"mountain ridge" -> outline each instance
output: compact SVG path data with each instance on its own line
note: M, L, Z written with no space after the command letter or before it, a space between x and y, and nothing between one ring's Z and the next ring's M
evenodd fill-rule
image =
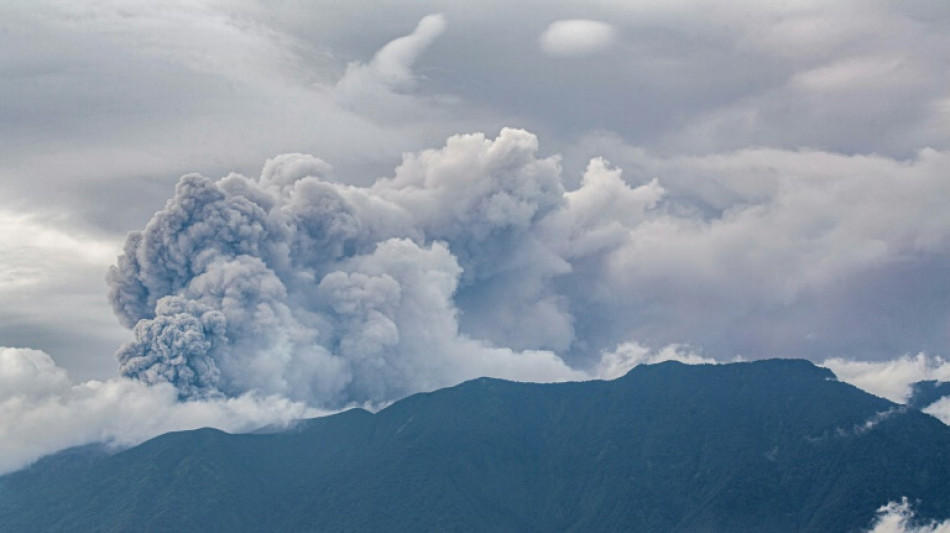
M801 360L773 360L723 365L685 365L674 362L638 366L617 380L547 384L519 383L482 377L446 389L409 396L374 414L360 409L304 421L284 433L231 435L211 428L166 434L124 451L71 468L50 470L49 461L0 478L0 522L4 531L53 530L388 530L567 530L850 531L868 526L877 507L905 496L918 503L917 512L924 518L943 519L950 515L950 428L930 416L864 392L835 378L831 371Z

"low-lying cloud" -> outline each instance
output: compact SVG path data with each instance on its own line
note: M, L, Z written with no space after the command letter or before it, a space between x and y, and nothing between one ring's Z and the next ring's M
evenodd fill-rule
M165 432L210 427L232 432L248 431L264 426L286 427L298 419L325 415L330 412L275 394L267 395L255 391L228 398L220 394L208 398L180 400L181 391L169 382L147 383L138 379L118 377L103 381L75 382L43 352L29 349L0 347L0 417L6 422L0 425L0 474L20 469L45 455L70 447L99 442L118 447L132 446ZM577 373L577 379L615 379L637 366L671 360L691 364L719 364L716 360L700 355L686 346L668 346L655 351L634 342L627 342L603 354L595 371L589 374ZM870 392L907 389L910 379L915 381L934 373L880 373L878 368L861 366L841 375L842 379L858 386L872 384ZM895 524L907 524L909 509L892 505L882 509L877 527L891 527ZM950 398L945 398L926 410L946 423L950 423ZM855 432L867 431L881 417L898 411L891 410L854 428ZM904 358L880 365L907 365L913 359ZM836 361L828 367L841 369L842 361ZM360 405L374 410L384 404ZM878 529L877 531L904 531L899 529Z
M911 385L920 381L950 381L950 362L938 356L931 356L921 353L914 356L906 355L889 361L864 361L835 358L825 360L822 365L832 370L840 380L848 382L862 389L895 402L902 403L907 401L911 392Z
M950 520L941 522L933 521L922 523L916 519L915 514L907 498L905 497L899 502L890 502L878 509L876 518L868 532L873 533L950 533Z
M167 432L212 427L231 432L245 432L266 426L287 427L300 419L326 415L333 412L308 406L305 402L292 401L285 396L251 391L232 397L217 394L212 397L181 399L181 389L169 382L158 380L154 383L127 377L76 382L44 352L22 348L0 347L0 421L0 475L19 469L46 455L71 447L100 442L118 448L132 446ZM655 352L634 344L628 344L606 355L603 373L591 375L576 372L569 374L578 379L618 377L637 364L658 362L671 359L689 362L699 360L684 347L671 347ZM373 410L385 406L385 403L358 405ZM534 373L533 379L544 379L544 373ZM497 351L497 357L511 356L508 352Z
M596 376L607 380L619 378L640 364L654 364L666 361L675 361L687 364L720 364L720 362L712 358L705 357L691 350L688 346L676 345L670 345L658 350L652 350L648 347L635 342L625 342L618 346L614 350L603 353L600 361L596 368Z
M70 447L96 442L122 447L136 444L162 433L210 426L233 432L249 431L267 425L285 426L301 418L317 416L326 413L280 396L249 393L234 397L180 402L178 392L170 383L148 384L138 380L120 377L102 381L73 382L62 368L57 367L48 355L36 350L0 347L0 438L0 474L20 468L45 455Z

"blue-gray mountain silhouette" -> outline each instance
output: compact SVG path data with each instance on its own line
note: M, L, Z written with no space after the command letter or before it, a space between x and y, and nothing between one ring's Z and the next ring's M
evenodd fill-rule
M413 395L375 414L358 409L305 422L285 433L232 435L209 429L167 434L112 456L93 446L49 457L24 470L0 478L0 531L853 531L869 526L879 506L906 496L923 519L950 517L950 428L927 414L871 395L835 379L830 371L800 360L773 360L716 366L689 366L673 362L640 366L618 380L556 384L527 384L482 378L436 392Z

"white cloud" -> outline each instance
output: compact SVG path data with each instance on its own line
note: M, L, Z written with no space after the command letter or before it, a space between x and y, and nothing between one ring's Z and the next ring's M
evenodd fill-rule
M85 271L93 270L101 277L102 270L112 263L121 248L120 241L86 234L74 227L69 229L67 221L56 221L54 217L41 217L38 213L26 214L0 208L0 294L8 294L37 284L52 283L81 269ZM70 257L71 266L63 264L62 257Z
M658 206L639 220L616 226L598 281L615 295L627 295L628 314L642 314L646 321L631 335L654 346L687 341L720 358L740 354L752 357L805 356L817 361L835 353L847 358L881 359L903 352L945 353L948 310L940 296L946 283L939 271L947 259L943 251L950 240L950 216L937 204L950 198L950 188L941 168L949 153L925 149L907 161L880 156L852 156L812 150L783 150L756 148L699 156L662 156L601 137L582 152L604 154L624 168L628 183L650 184L654 178L663 191ZM609 213L597 219L605 226L617 220Z
M119 42L142 56L180 64L196 72L219 74L237 80L258 82L276 78L305 76L308 71L301 55L306 49L302 41L261 22L263 11L258 3L250 0L232 0L225 2L210 0L172 0L156 4L141 1L101 0L93 2L72 2L56 0L40 0L46 9L34 9L34 13L56 28L80 34L97 34Z
M915 515L906 496L899 502L890 502L878 509L875 521L868 533L950 533L950 520L941 522L933 521L915 526Z
M950 424L950 396L944 397L931 405L926 407L923 411L939 419L949 426Z
M938 356L929 356L922 353L915 356L903 356L894 360L882 361L865 361L834 358L825 360L821 364L834 372L840 380L850 383L866 391L899 403L907 401L913 384L919 381L929 380L950 381L950 362ZM950 423L950 419L943 417L944 421Z
M596 375L601 378L609 380L621 377L637 366L643 364L654 364L666 361L675 361L690 365L707 364L721 364L717 360L705 357L692 351L688 346L678 345L671 345L655 350L635 342L626 342L619 345L612 351L603 353L596 369Z
M0 460L0 474L20 468L43 456L70 447L101 441L118 446L130 446L166 432L212 426L230 432L248 431L266 425L286 425L301 418L321 416L329 413L275 394L269 395L251 391L232 398L214 397L180 402L177 389L168 383L150 384L127 378L75 382L45 353L31 349L0 347ZM436 331L425 337L402 339L392 336L393 329L385 327L385 318L373 311L385 306L378 291L365 292L358 289L371 281L369 277L351 275L349 281L341 279L334 290L349 291L348 310L366 317L348 349L363 352L362 364L375 365L379 347L396 342L409 343L425 363L421 368L433 375L415 375L363 383L364 387L399 387L402 379L411 381L410 389L442 386L447 371L457 380L487 374L520 381L546 381L616 379L639 365L673 360L688 364L720 364L717 360L700 355L686 346L672 345L654 349L630 340L603 354L591 374L568 369L549 352L533 351L514 353L506 349L492 348L471 339L460 339L447 346L444 333ZM836 360L824 365L840 373L839 378L874 393L902 391L913 380L946 376L947 367L903 358L869 367L862 362ZM950 399L943 399L927 411L950 423ZM900 507L888 506L878 524L900 524ZM453 360L439 361L424 351L450 351ZM884 413L853 430L863 431L890 412ZM433 319L421 314L417 320Z
M352 109L358 109L361 113L386 120L396 120L426 114L425 108L418 105L409 95L416 86L419 77L412 70L417 60L445 29L446 21L442 14L424 16L411 34L394 39L377 51L370 63L353 62L348 65L344 74L334 87L333 93L339 102Z
M879 86L882 79L893 84L912 84L916 81L912 72L908 68L907 61L899 57L886 57L872 56L866 57L851 58L796 74L791 81L792 85L797 85L809 91L841 91L852 90L858 87L867 87L869 83L877 82Z
M280 397L248 393L235 398L180 402L177 391L169 384L151 385L124 378L76 383L43 352L27 349L0 347L0 474L20 468L42 456L70 447L96 442L104 442L119 446L129 446L170 431L212 427L234 432L247 431L270 424L284 425L301 418L326 414Z
M91 343L90 348L108 353L125 337L114 328L115 318L100 304L105 286L103 273L115 259L122 247L119 238L83 230L67 217L36 213L29 214L4 209L0 205L0 302L0 338L17 343L42 342L45 349L58 349L57 335L70 335L84 343ZM49 333L36 340L28 338L41 324ZM106 360L104 366L97 365L93 373L97 373L107 365L110 371L115 366Z
M435 40L445 30L446 24L445 18L441 15L436 14L427 16L420 20L413 32L406 36L398 38L388 43L377 52L367 67L373 77L383 84L393 89L402 89L410 86L416 80L411 68L417 59ZM350 68L361 69L361 65L355 65Z
M553 56L575 57L592 55L609 49L614 43L616 31L611 25L600 21L577 19L557 21L549 25L539 38L540 47L547 53Z

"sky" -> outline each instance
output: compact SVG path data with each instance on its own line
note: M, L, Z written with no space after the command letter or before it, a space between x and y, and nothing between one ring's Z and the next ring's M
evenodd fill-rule
M941 0L878 1L500 2L495 1L383 3L324 1L13 1L0 5L0 343L0 426L10 469L49 451L98 439L133 442L170 429L210 424L234 431L355 405L380 406L397 398L484 375L531 381L611 378L639 363L670 359L703 363L781 357L809 358L864 389L900 402L917 379L950 379L950 91L950 6ZM950 421L950 402L932 407Z

